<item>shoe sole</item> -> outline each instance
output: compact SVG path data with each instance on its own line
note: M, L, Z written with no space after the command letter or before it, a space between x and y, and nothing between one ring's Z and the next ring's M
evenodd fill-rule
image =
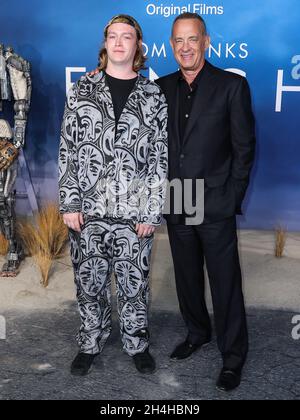
M70 372L72 376L81 377L87 376L91 371L91 367L86 373L82 373L74 371L71 370Z
M139 374L144 375L149 375L153 374L157 371L156 367L154 370L150 372L151 371L147 372L142 372L136 369Z
M225 394L231 393L237 390L239 386L238 384L238 386L230 390L226 390L222 388L219 388L217 385L215 388L217 391Z

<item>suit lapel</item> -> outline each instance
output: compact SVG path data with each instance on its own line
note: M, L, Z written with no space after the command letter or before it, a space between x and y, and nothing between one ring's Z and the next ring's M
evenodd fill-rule
M100 72L98 75L94 76L97 83L98 84L97 89L97 95L101 102L103 101L103 102L112 104L112 99L109 90L108 86L106 84L105 80L105 76L104 72Z
M213 66L206 62L206 64L202 71L203 73L199 81L199 82L193 104L192 109L189 120L187 124L183 141L183 145L186 143L193 128L196 123L199 116L203 112L207 111L207 101L210 95L213 94L213 81L214 77Z

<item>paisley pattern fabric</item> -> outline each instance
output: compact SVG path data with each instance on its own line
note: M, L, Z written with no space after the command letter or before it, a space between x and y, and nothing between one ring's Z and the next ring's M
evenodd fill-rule
M135 224L124 220L106 219L101 219L86 217L81 233L70 230L71 257L74 269L79 311L81 318L81 326L77 338L81 352L96 354L102 351L104 345L111 332L111 274L115 273L117 297L117 303L121 335L124 351L131 356L145 350L149 344L148 324L149 278L150 260L153 237L139 239L135 230Z
M62 125L59 160L60 209L62 213L81 212L85 215L99 217L109 217L156 225L161 224L166 187L166 180L168 168L167 149L167 107L165 98L157 84L139 75L134 88L129 97L116 127L112 100L109 89L105 81L105 73L102 72L96 75L83 77L73 86L68 95Z

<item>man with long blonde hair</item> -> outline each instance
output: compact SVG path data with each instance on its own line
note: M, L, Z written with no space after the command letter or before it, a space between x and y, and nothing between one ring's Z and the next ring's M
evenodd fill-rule
M111 331L110 277L113 271L116 277L117 303L121 336L125 352L133 358L137 370L142 373L152 373L155 369L155 362L148 350L149 342L148 318L150 257L155 227L161 224L165 190L165 182L168 170L167 153L167 108L165 98L158 86L137 73L144 67L145 59L142 48L142 31L136 20L126 15L118 15L111 19L104 31L104 45L100 52L99 73L84 76L73 86L68 95L62 127L59 161L60 208L70 233L71 254L74 270L81 324L77 338L80 350L71 366L71 373L80 376L87 374L96 355L100 353Z

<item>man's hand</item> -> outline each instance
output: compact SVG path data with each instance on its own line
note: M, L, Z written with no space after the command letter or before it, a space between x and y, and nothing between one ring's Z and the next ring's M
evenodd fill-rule
M85 224L84 223L83 217L82 213L67 213L63 214L63 220L66 225L71 229L78 232L81 232L81 225Z
M138 235L139 238L144 238L150 236L154 233L155 229L155 227L151 225L143 224L137 224L136 227L136 231Z
M17 157L19 153L19 150L9 141L4 139L0 139L0 170L5 170L9 168Z

